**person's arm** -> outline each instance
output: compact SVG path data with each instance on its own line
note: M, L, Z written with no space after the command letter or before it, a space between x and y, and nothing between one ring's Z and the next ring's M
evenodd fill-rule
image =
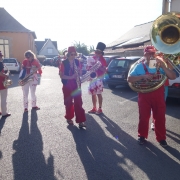
M69 76L64 75L64 66L62 62L59 69L59 74L61 79L68 79L66 80L71 79L75 79L75 75Z
M2 62L0 62L0 76L7 78L9 77L9 74L5 74L3 71L4 67Z
M169 80L170 79L171 80L176 79L176 75L174 71L170 69L165 66L165 63L164 63L162 58L158 56L157 58L156 56L156 59L158 66L162 68L163 69L165 73Z
M146 75L142 75L136 76L132 75L128 76L127 81L131 83L134 82L141 80L144 80L142 79L147 80L151 80L153 77L153 75L149 74L144 74Z
M142 64L137 64L133 69L129 75L128 76L127 81L131 83L134 82L142 80L150 80L154 77L153 76L152 74L142 74L141 76L141 73L139 73L138 69L142 67L139 66Z
M0 74L0 76L7 78L9 77L9 75L4 73L1 71Z

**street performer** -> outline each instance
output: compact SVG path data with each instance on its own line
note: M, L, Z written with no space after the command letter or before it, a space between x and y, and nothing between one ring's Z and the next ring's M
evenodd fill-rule
M101 66L96 72L96 76L98 76L94 79L92 79L90 80L89 89L89 94L92 95L92 100L93 108L87 113L94 113L99 114L103 113L102 108L103 96L102 98L103 86L103 78L106 71L106 62L104 58L103 59L104 52L103 52L106 47L105 43L99 42L97 45L95 52L95 55L93 56L94 62L93 60L90 66L88 62L88 65L87 70L89 70L93 65L97 63L97 61L100 61L101 65ZM97 97L98 99L98 104L99 106L97 110Z
M22 69L20 73L19 78L22 79L31 74L32 72L32 76L31 77L29 77L33 79L29 81L24 85L22 86L23 94L23 100L24 108L24 112L27 112L28 110L28 100L29 88L31 92L31 98L32 108L33 110L37 110L41 109L36 105L36 94L35 96L36 89L38 82L38 74L40 74L41 76L42 72L41 67L39 62L36 58L35 54L30 50L29 50L24 53L25 58L22 63Z
M74 46L72 46L68 48L66 56L67 58L64 60L62 62L59 69L59 73L63 86L62 90L64 95L64 103L66 111L65 116L66 119L68 124L73 125L73 121L72 120L74 116L74 112L76 117L75 121L79 124L79 128L87 127L86 126L84 122L86 121L85 112L82 106L83 102L82 101L80 83L80 79L81 71L80 62L76 59L74 58L78 55Z
M4 87L3 82L6 80L4 79L9 77L6 73L5 75L4 69L4 65L2 61L3 59L2 60L3 55L0 50L0 92L1 100L0 98L1 102L1 110L0 115L2 115L2 117L6 117L11 116L11 114L7 112L7 97L8 89Z
M165 147L167 146L166 137L165 118L165 114L166 108L164 94L164 87L163 85L159 88L151 92L145 93L139 93L138 96L139 115L138 136L139 136L138 141L140 145L145 144L146 140L148 137L149 121L151 113L151 109L152 109L154 122L155 124L155 129L156 139L160 144L161 146ZM164 74L170 79L175 79L176 75L173 71L166 67L164 62L162 58L159 56L156 57L156 64L159 68L158 73L156 68L150 68L149 66L151 58L156 56L155 55L156 49L152 46L147 46L144 50L144 55L145 61L140 63L136 65L132 71L130 73L128 77L128 82L132 83L143 79L147 81L153 79L153 74L157 73Z

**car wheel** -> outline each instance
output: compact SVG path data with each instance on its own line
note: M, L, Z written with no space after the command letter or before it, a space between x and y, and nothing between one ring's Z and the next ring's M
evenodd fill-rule
M108 87L111 89L115 89L116 87L116 85L112 85L108 84Z

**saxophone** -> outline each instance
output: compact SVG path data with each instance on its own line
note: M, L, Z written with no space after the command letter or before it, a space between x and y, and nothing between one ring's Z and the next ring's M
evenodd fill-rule
M76 81L78 89L82 88L81 87L81 82L79 73L78 68L75 62L75 59L74 61L74 71L76 75Z
M33 72L32 72L24 78L17 83L21 86L23 86L28 83L28 82L33 80L32 75L36 72L38 68L33 69Z

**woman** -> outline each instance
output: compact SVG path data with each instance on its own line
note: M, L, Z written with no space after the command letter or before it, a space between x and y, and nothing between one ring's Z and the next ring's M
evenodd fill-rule
M71 46L70 48L69 46L66 56L68 57L64 60L63 60L60 66L59 73L63 86L62 90L64 95L64 103L66 111L65 118L67 119L67 123L71 125L73 125L73 121L72 120L74 116L74 112L75 113L76 119L76 123L78 123L80 128L86 127L86 125L84 123L86 119L85 116L85 112L83 108L82 109L82 104L81 91L79 87L80 86L78 82L79 75L81 72L80 68L81 69L79 61L76 59L75 58L77 54L75 48L76 47Z
M7 112L7 88L4 87L3 83L5 79L9 77L8 75L4 73L4 66L2 61L3 59L2 60L3 55L0 50L0 87L1 103L1 110L0 115L2 115L2 117L7 117L11 115L11 114Z
M25 75L25 77L31 73L33 73L31 77L32 79L32 80L27 82L23 87L22 85L23 94L24 112L27 112L28 110L28 100L29 88L31 92L32 109L37 110L41 109L37 106L36 105L36 94L35 96L36 87L38 83L38 77L37 73L41 75L42 73L41 67L39 62L36 58L35 54L31 51L29 50L27 51L26 51L24 55L26 59L23 60L22 65L22 70L20 74L20 76L21 80L24 73Z

